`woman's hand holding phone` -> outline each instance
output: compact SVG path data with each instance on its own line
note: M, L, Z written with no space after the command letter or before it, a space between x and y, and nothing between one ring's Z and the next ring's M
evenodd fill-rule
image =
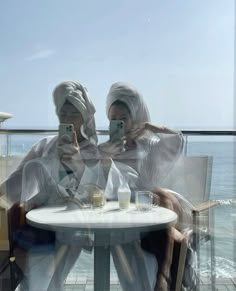
M125 138L124 122L121 120L112 120L110 121L109 130L109 141L103 143L98 146L100 152L103 158L113 158L122 153L125 149L126 137Z
M114 142L115 143L120 141L124 138L125 134L125 128L124 121L120 120L112 120L110 121L109 130L110 142Z
M67 138L62 138L62 134L59 133L58 143L57 148L58 156L62 163L72 170L73 171L77 171L78 169L83 163L80 153L80 148L77 140L77 136L75 131L73 131L73 133L71 141Z

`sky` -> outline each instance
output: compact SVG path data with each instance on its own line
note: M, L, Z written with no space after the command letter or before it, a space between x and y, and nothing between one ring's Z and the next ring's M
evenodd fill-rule
M119 81L129 82L139 90L148 105L153 123L179 129L232 129L234 125L234 71L235 5L234 0L95 0L26 0L22 1L14 0L2 1L0 3L0 111L12 113L13 117L4 123L4 128L57 128L58 122L52 99L52 91L56 85L65 80L77 80L87 87L97 110L95 117L97 128L106 128L108 123L105 113L106 96L112 83Z

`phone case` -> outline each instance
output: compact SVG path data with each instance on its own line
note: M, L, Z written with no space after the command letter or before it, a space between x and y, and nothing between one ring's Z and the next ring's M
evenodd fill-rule
M59 141L61 141L63 143L73 143L74 137L74 125L72 124L60 124L59 127Z
M110 140L113 142L120 141L121 139L124 135L124 122L121 120L111 120L110 123L109 130Z

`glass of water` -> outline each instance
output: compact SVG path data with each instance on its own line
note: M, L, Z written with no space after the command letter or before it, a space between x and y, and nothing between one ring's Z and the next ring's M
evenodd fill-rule
M135 201L136 209L142 211L147 211L152 209L153 205L153 193L149 191L136 191L135 194Z

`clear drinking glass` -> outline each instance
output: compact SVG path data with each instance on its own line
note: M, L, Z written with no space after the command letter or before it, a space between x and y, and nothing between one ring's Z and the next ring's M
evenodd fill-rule
M84 186L84 192L83 194L88 197L89 197L90 205L91 203L92 208L100 208L104 206L106 202L105 193L104 195L104 190L99 187L99 186L93 184L89 184Z
M147 211L152 209L153 205L153 193L149 191L136 191L135 194L135 201L136 209L142 211Z

